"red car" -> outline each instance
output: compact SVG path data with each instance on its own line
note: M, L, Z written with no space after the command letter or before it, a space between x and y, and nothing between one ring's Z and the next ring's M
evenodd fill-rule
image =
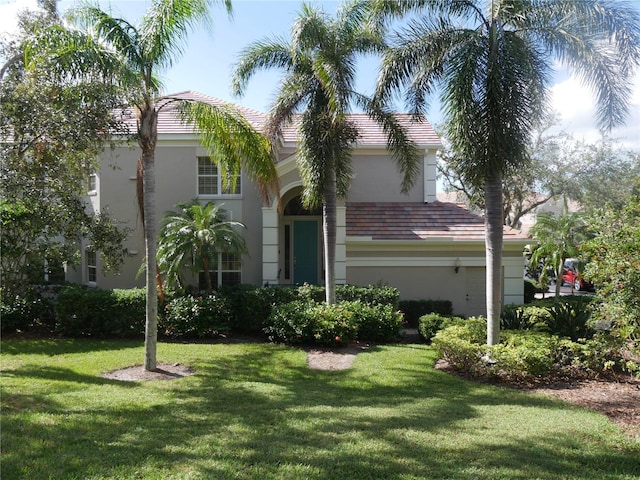
M564 272L562 276L563 285L565 283L573 286L574 289L578 291L589 290L594 290L594 285L583 278L579 268L579 262L575 259L566 259L564 266Z

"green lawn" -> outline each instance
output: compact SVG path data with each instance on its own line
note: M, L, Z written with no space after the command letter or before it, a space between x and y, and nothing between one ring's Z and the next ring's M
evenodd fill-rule
M425 345L400 345L373 348L358 355L351 370L331 372L307 369L305 351L269 344L160 344L158 361L187 363L195 368L195 374L178 380L132 383L103 379L99 373L141 363L144 354L140 343L78 340L2 341L2 479L284 479L633 479L640 478L640 443L626 437L602 415L548 398L464 381L434 370L435 352Z

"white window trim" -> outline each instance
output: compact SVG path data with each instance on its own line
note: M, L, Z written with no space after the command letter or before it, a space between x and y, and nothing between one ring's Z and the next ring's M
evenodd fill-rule
M223 273L240 273L240 279L238 283L242 284L242 280L243 274L242 269L241 254L236 254L240 260L239 269L235 270L224 270L220 268L216 268L215 270L211 270L210 273L215 273L217 277L217 282L218 288L225 285L222 280L223 276ZM223 253L218 253L217 264L220 267L222 264L222 257ZM205 273L202 270L198 273Z
M97 286L97 278L98 270L97 266L98 260L98 253L90 248L85 249L85 263L87 279L87 285L93 287ZM92 252L95 257L95 264L91 265L89 261L89 256ZM96 278L93 280L91 280L91 269L94 269L93 276Z
M90 196L95 196L97 195L98 185L98 177L97 173L93 172L93 173L88 174L87 181L87 195ZM93 180L94 188L91 188L91 184Z
M242 173L241 171L238 177L239 183L239 193L231 193L203 194L199 192L199 182L201 177L205 177L209 178L214 177L216 178L218 192L222 192L223 189L222 184L222 177L219 172L219 165L214 162L212 162L216 167L218 173L215 175L200 175L199 170L199 163L201 158L208 158L210 162L212 157L205 155L197 155L196 160L196 197L200 199L218 199L222 198L229 199L242 199L243 186Z

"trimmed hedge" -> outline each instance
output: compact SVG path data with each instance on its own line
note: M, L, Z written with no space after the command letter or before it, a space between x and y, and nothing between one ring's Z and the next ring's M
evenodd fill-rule
M466 321L461 317L454 317L446 315L442 315L437 313L430 313L419 318L418 330L423 339L428 343L431 343L433 338L438 331L451 325L464 323Z
M398 336L402 327L403 319L401 313L393 309L391 305L369 305L360 301L350 302L341 302L333 305L297 300L287 304L276 306L267 320L264 331L270 340L292 344L316 344L330 346L344 346L356 340L389 341L395 340Z
M187 296L174 298L164 307L164 313L159 322L159 333L170 338L212 338L230 333L232 315L228 299L219 295L208 295L206 296Z
M222 288L220 293L230 299L230 307L233 312L231 326L234 331L252 334L262 333L266 323L274 307L298 300L307 303L314 302L319 304L325 301L325 289L321 286L305 284L300 286L278 286L260 287L252 285L243 284ZM337 302L352 301L359 301L367 305L390 305L393 309L397 309L399 300L399 293L396 288L384 286L375 286L361 287L349 285L341 285L336 287L336 294Z
M415 328L419 327L419 318L427 314L433 313L445 316L452 316L453 312L452 306L452 302L448 300L403 300L399 302L399 309L404 313L405 321L409 327Z
M485 365L482 359L486 354L488 348L485 344L486 338L486 319L482 317L477 318L471 318L463 323L452 325L437 332L433 338L432 343L438 352L441 358L445 359L452 366L456 369L464 371L476 375L482 375Z
M344 345L356 339L379 342L389 342L397 339L403 325L403 314L398 311L399 295L397 289L385 286L360 287L348 285L338 286L336 290L338 305L329 307L324 304L325 288L312 285L259 287L251 285L238 285L224 288L214 295L199 295L179 296L167 301L166 305L159 306L158 335L173 338L210 338L234 332L250 334L268 334L271 338L288 343L319 343L325 345ZM57 333L67 336L120 337L143 336L145 323L145 289L103 291L74 285L62 289L55 309ZM422 307L451 311L451 303L446 301L422 301Z
M433 344L441 357L451 364L456 369L476 377L488 377L493 376L512 379L525 379L546 375L553 372L568 376L577 372L583 375L599 375L608 370L623 370L634 373L638 371L638 365L624 358L622 341L604 332L599 332L590 339L576 341L543 331L525 330L500 331L500 344L492 346L486 346L486 319L479 318L452 325L441 330L433 337Z
M245 284L222 288L220 292L229 300L229 306L232 312L232 316L230 324L232 331L248 334L261 334L265 323L271 313L274 306L288 303L299 298L296 288L275 286L269 287L261 287Z
M73 285L65 287L59 293L55 308L56 323L55 328L56 332L65 336L124 337L133 337L143 335L145 326L145 316L146 294L145 289L111 290L90 289L84 286Z
M349 302L358 301L368 305L389 305L392 309L397 310L399 306L399 292L395 287L383 286L374 286L370 285L366 287L361 287L349 285L341 285L336 288L336 298L337 302Z
M53 305L49 299L44 298L36 292L30 291L23 295L10 298L0 298L0 331L3 333L10 333L18 330L25 331L37 324L49 324L53 316Z

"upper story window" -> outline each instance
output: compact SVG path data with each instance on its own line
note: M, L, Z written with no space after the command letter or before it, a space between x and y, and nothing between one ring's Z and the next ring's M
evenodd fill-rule
M198 196L212 196L237 195L241 195L241 182L239 174L230 180L230 188L224 189L223 186L222 175L219 174L218 166L212 161L210 157L198 157Z

